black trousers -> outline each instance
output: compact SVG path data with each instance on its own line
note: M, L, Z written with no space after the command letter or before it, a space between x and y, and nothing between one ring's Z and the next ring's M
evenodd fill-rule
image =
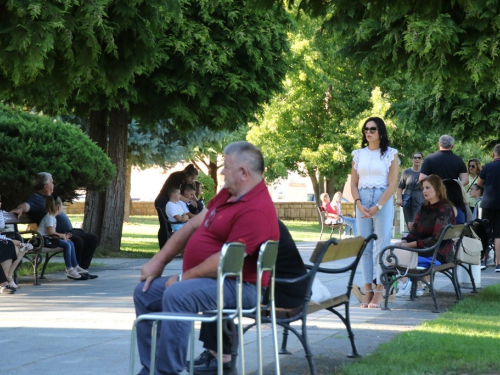
M0 240L0 263L2 263L7 260L11 259L13 261L17 259L17 256L15 246L13 242L12 241L4 240ZM7 281L7 278L2 266L0 264L0 283L3 283Z
M97 236L93 234L84 232L83 230L77 229L73 229L71 233L73 234L71 239L75 246L75 250L78 263L83 269L88 269L91 263L93 256L98 244L99 240Z

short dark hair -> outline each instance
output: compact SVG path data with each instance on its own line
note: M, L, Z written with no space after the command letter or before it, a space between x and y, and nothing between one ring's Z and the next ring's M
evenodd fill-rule
M167 188L167 193L168 197L169 197L177 191L180 191L179 187L173 186Z
M495 155L500 156L500 144L496 144L494 147L493 152Z
M191 184L187 184L183 186L182 191L182 192L187 191L195 191L195 189L193 185Z
M476 184L471 185L476 188L480 191L480 193L482 196L484 192L484 187L479 185L475 183Z

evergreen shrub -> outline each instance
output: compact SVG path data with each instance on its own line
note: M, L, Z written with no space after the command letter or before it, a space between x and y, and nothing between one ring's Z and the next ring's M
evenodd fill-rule
M204 198L206 206L210 201L216 194L216 188L215 183L212 178L201 171L200 171L198 176L197 179L202 183L203 187L203 196Z
M33 177L38 173L44 171L52 174L55 186L54 193L60 196L64 201L69 202L76 198L78 194L77 190L104 190L115 174L115 168L104 152L85 134L77 127L54 120L45 116L35 115L0 104L0 192L4 210L9 210L15 207L33 193Z

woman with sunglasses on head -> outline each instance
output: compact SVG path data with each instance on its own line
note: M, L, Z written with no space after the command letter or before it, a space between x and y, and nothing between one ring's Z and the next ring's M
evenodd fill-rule
M381 271L378 261L378 253L385 247L390 245L394 215L393 195L396 189L398 181L398 168L399 162L397 150L390 147L386 126L383 120L378 117L370 117L365 122L362 128L362 148L352 152L353 158L351 176L351 192L355 202L358 233L365 238L374 232L378 237L377 241L368 243L361 259L361 266L364 284L364 297L361 307L366 308L379 308L383 298L383 286L380 280ZM376 265L376 271L377 285L375 290L371 287L374 274L374 265Z
M473 158L468 161L468 167L467 165L469 177L469 184L465 186L465 189L467 193L469 200L469 206L473 212L476 203L476 199L470 195L470 190L472 186L476 183L479 176L479 174L482 168L481 163L477 158Z
M420 187L419 180L420 171L423 160L423 155L420 151L413 152L412 158L413 166L407 169L402 173L397 192L397 204L403 208L404 217L409 230L411 230L415 216L424 201L424 198ZM407 204L403 207L403 194L409 195L410 198Z

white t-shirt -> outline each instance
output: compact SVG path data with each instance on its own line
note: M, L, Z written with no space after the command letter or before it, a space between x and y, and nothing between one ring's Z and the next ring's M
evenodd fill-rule
M177 204L170 201L169 201L166 206L166 210L167 218L170 222L175 222L179 221L173 216L178 215L183 216L184 212L180 205Z
M38 231L43 235L48 235L47 231L47 227L53 227L53 231L55 232L56 230L56 226L57 222L56 217L48 214L46 214L42 219L38 227Z
M188 213L189 211L189 207L188 209L187 203L180 200L176 203L176 204L180 206L184 213Z
M358 188L378 188L387 189L389 183L388 178L390 165L398 151L396 149L389 147L383 156L381 157L380 149L375 150L371 150L367 147L355 150L352 152L354 164L354 168L357 172L359 177Z

